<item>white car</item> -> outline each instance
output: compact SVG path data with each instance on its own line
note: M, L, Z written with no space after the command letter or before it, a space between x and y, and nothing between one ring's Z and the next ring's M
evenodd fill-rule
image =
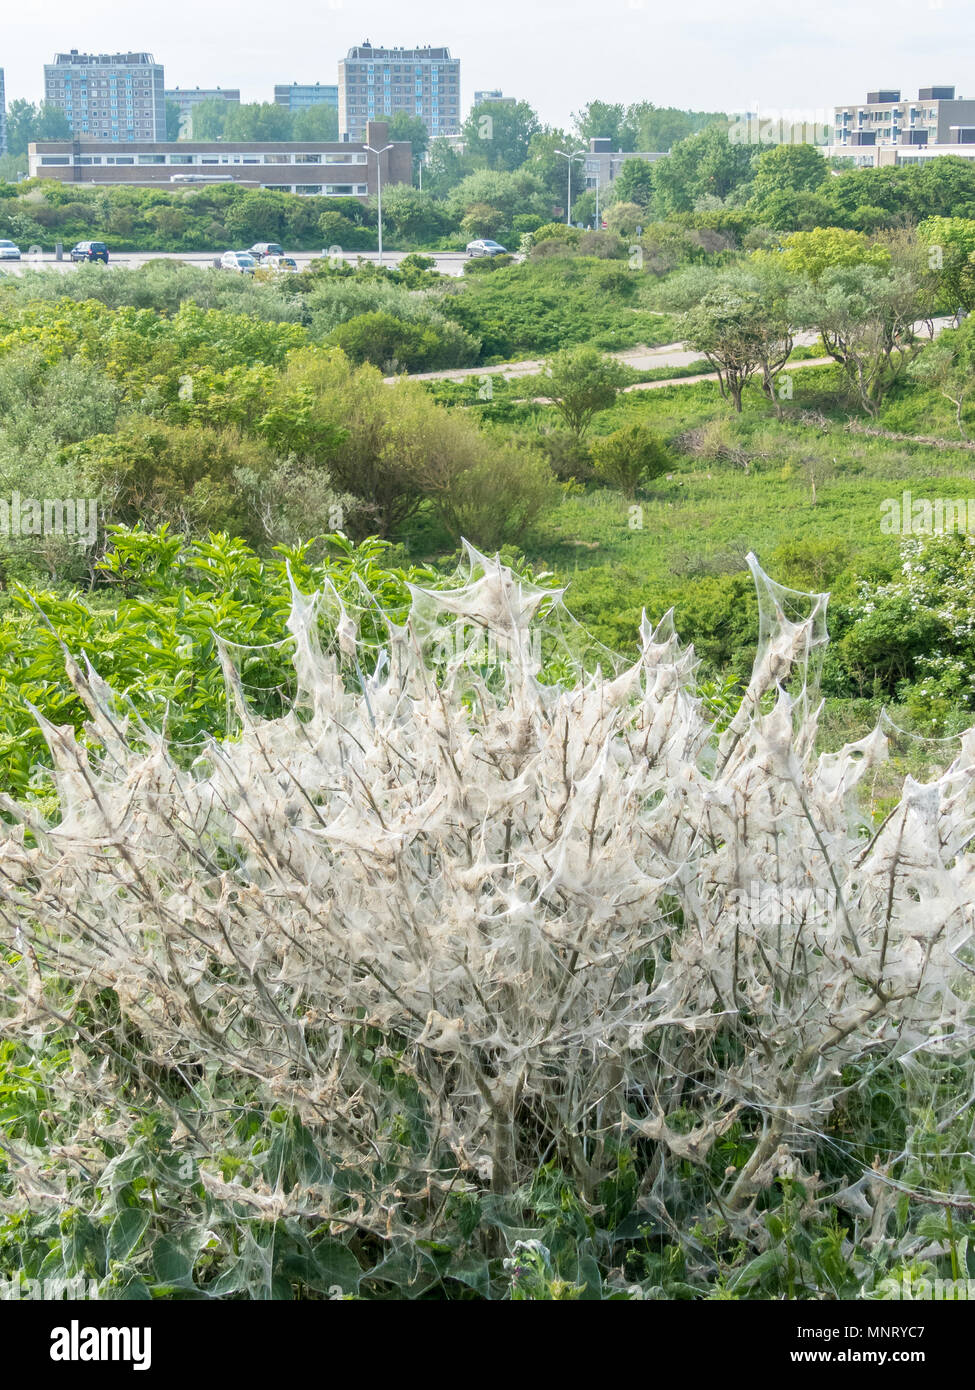
M21 253L19 249L12 241L6 240L0 240L0 260L21 260Z
M466 249L468 256L491 256L505 254L507 249L492 239L477 239L467 244Z
M257 264L254 258L249 252L239 251L227 251L222 255L220 264L222 268L245 274L254 274Z
M262 269L290 273L298 272L298 266L294 258L286 255L265 255L260 264Z

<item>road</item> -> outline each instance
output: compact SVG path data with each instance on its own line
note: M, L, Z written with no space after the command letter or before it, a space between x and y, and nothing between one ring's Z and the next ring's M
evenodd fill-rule
M138 268L153 260L176 260L203 267L213 267L214 258L221 252L204 253L200 252L170 253L153 252L112 252L109 267ZM17 274L27 269L43 269L68 273L76 267L67 257L69 248L65 248L65 259L59 262L51 252L34 257L26 253L20 262L6 261L0 263L0 270ZM468 258L464 252L436 252L431 254L439 273L459 277ZM378 262L378 252L344 252L341 259L354 265L359 259L373 263ZM322 252L290 252L300 268L304 268L314 259L320 256ZM398 251L384 251L384 264L394 266L409 253Z

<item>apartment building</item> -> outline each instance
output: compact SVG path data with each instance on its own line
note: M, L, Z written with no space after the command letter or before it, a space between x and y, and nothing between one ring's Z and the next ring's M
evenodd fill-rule
M132 143L122 152L112 140L52 141L32 143L29 148L30 176L83 186L137 186L173 189L224 183L312 196L354 196L364 199L377 192L377 157L365 148L383 149L389 142L388 124L381 122L367 125L365 142L322 142L306 141L256 142L193 141ZM383 185L412 182L412 148L409 142L396 142L379 157Z
M7 131L5 101L5 94L4 71L0 67L0 156L7 154Z
M390 48L374 47L368 41L349 50L346 58L339 63L339 130L351 140L361 140L367 121L388 118L400 113L422 118L431 138L459 133L461 121L460 61L452 58L447 47Z
M225 89L218 86L214 88L203 88L199 87L183 89L179 87L164 90L165 100L176 104L180 111L180 126L181 134L191 134L193 109L204 101L223 100L230 104L240 105L240 89Z
M85 54L73 49L66 53L57 54L54 63L45 65L45 100L65 113L76 139L98 139L116 142L150 142L166 139L164 69L147 51L109 54Z
M975 141L975 100L957 99L955 86L933 86L920 89L916 100L904 100L900 89L882 89L868 93L866 103L835 107L833 148L841 152L881 148L896 148L969 144Z
M292 113L323 104L337 110L339 102L339 86L318 83L310 84L291 83L274 85L274 103L287 107Z

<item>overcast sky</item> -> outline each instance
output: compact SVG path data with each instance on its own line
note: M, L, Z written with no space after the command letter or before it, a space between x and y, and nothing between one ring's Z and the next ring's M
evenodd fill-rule
M461 61L462 99L466 110L476 89L497 87L532 104L546 123L562 124L589 99L629 102L646 98L660 105L727 111L820 108L862 99L868 87L893 86L914 97L920 85L956 84L958 95L975 98L975 74L968 76L975 47L975 4L968 0L825 0L788 4L767 0L694 0L681 4L650 0L421 0L305 0L277 6L267 0L160 0L154 4L125 0L5 0L0 23L0 66L5 69L7 98L42 99L44 65L59 51L149 50L165 67L166 86L240 86L243 101L272 100L274 82L336 82L337 62L350 45L369 39L374 45L446 44Z

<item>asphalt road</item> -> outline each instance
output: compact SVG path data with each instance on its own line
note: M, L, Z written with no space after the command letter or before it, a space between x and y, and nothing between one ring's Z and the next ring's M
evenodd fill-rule
M177 260L200 266L212 266L215 258L227 247L211 253L193 252L182 253L128 252L110 253L109 269L115 266L138 268L153 260ZM52 252L37 256L25 255L20 262L8 261L0 262L0 272L19 274L28 269L42 269L68 273L75 268L65 249L65 260L58 262ZM430 253L435 261L437 271L445 275L461 276L468 257L462 251ZM378 261L378 252L348 252L342 254L342 259L354 265L359 259L374 263ZM301 269L322 253L315 252L290 252ZM383 264L395 265L409 253L399 251L384 251Z

